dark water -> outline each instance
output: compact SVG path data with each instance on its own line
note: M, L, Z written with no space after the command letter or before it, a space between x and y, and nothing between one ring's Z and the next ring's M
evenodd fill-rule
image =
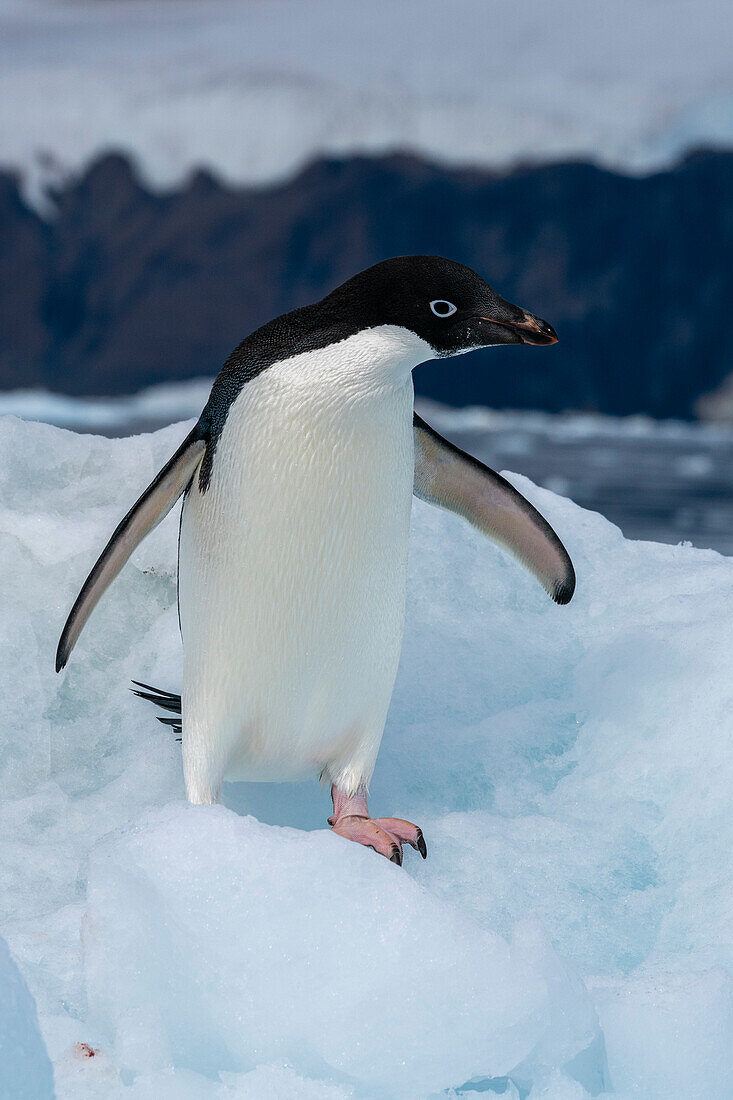
M619 526L627 537L672 543L688 541L695 545L733 555L733 430L697 425L526 415L489 415L491 424L461 425L462 415L435 413L431 417L438 430L497 470L507 469L522 473L538 484L570 497L584 507L597 510Z

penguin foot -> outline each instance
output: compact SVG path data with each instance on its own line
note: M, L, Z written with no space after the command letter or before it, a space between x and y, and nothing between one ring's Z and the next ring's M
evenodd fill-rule
M355 842L371 848L401 867L403 859L402 844L408 843L419 852L423 859L427 858L427 850L422 830L406 820L395 818L371 818L368 811L366 793L362 789L352 796L345 795L336 788L332 787L334 813L328 820L333 832Z

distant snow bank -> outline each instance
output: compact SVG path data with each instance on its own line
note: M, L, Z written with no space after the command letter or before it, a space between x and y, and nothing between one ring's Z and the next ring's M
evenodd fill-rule
M112 436L123 436L151 430L199 415L208 398L213 379L196 379L183 382L159 384L128 396L114 397L72 397L44 390L0 391L0 416L9 415L79 431Z
M687 442L691 440L724 441L731 439L731 421L708 422L658 419L642 414L619 417L602 414L571 411L560 413L550 413L538 410L495 409L477 405L452 407L424 398L417 398L416 405L421 415L442 432L486 432L511 429L519 431L534 430L559 438L579 440L607 437L615 439L643 439ZM3 409L0 393L0 414Z
M82 432L111 436L124 436L154 430L185 419L198 418L208 398L214 379L204 378L159 384L130 395L117 397L73 397L45 390L22 390L0 391L0 416L13 416ZM486 431L515 427L519 430L537 429L565 438L596 438L601 436L649 438L729 440L731 433L730 421L690 422L675 420L659 420L643 415L613 417L600 414L572 412L562 414L523 410L496 410L481 406L449 407L418 396L417 408L438 429L445 432Z
M52 673L57 634L80 583L116 521L185 434L185 423L148 435L113 440L8 418L0 421L0 540L7 583L0 588L0 647L5 656L0 784L0 928L34 997L60 1100L89 1098L387 1100L499 1092L512 1100L720 1098L733 1095L733 814L733 710L729 671L733 649L733 560L691 548L629 542L602 517L511 475L559 531L575 559L579 592L569 608L557 608L517 564L454 518L415 503L405 650L371 797L375 813L400 813L422 824L430 850L425 865L409 851L403 871L325 832L328 798L316 784L229 786L226 809L183 805L179 745L127 688L132 677L173 689L180 684L180 651L175 610L175 514L142 545L94 614L63 676Z
M195 166L207 166L231 181L261 183L283 178L316 156L407 149L449 162L499 166L525 161L585 157L636 172L669 164L691 146L733 143L733 86L729 58L733 19L727 0L647 2L563 0L552 5L454 0L449 9L439 0L373 0L368 4L327 0L284 4L275 0L210 0L205 4L187 0L66 3L62 0L0 0L0 95L7 108L0 117L2 163L23 169L28 191L41 203L43 181L81 168L102 151L112 147L136 154L149 181L161 187L178 182Z

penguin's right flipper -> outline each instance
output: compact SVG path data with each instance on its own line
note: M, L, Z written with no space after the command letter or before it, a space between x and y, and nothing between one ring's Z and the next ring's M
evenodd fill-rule
M567 604L575 591L575 573L570 557L556 533L539 512L503 477L443 438L415 413L414 418L415 459L414 494L424 500L461 516L484 534L506 548L535 576L556 603Z
M56 654L56 672L60 671L66 664L82 630L98 601L144 537L160 523L189 485L203 457L206 443L200 436L197 425L120 523L87 578L75 602L64 627Z

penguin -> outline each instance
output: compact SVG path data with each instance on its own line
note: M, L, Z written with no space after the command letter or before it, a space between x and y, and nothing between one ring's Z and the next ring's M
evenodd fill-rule
M246 338L226 360L197 424L118 526L84 584L62 632L56 659L57 672L63 668L92 610L139 543L183 496L179 538L178 597L184 661L181 697L139 685L140 693L181 716L163 719L181 730L186 796L194 804L219 802L224 780L289 781L318 776L330 785L333 810L328 820L333 832L401 864L403 843L427 856L421 828L401 818L370 818L367 797L396 676L404 628L409 527L413 495L460 516L515 555L560 606L569 602L576 586L573 565L560 539L538 511L505 479L440 436L414 412L412 371L418 364L500 344L547 346L558 341L552 326L499 296L472 268L434 255L386 259L354 276L319 301L273 319Z

